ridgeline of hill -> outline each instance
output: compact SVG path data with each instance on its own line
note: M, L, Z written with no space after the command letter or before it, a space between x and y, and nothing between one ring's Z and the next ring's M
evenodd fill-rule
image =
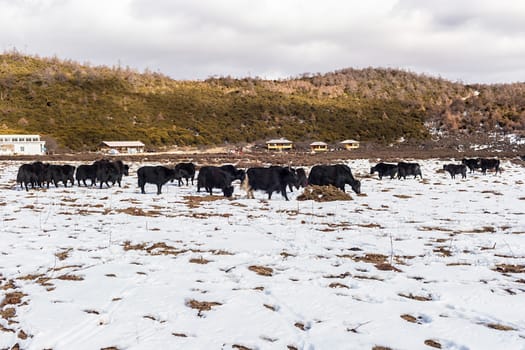
M139 73L129 68L93 66L52 58L42 58L11 52L0 55L0 133L39 133L62 148L78 151L95 150L102 140L141 140L151 148L175 145L201 145L252 142L282 136L295 141L323 140L330 143L350 138L366 141L390 142L399 138L422 140L430 138L429 129L446 134L468 134L491 131L518 132L525 130L525 84L468 85L394 69L346 69L326 74L308 75L286 80L265 80L254 78L235 79L230 77L212 78L205 81L176 81L158 73Z

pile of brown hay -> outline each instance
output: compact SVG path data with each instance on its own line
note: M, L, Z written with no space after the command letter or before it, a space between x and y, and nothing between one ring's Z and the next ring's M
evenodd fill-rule
M331 185L327 186L308 185L304 190L302 194L297 197L297 199L302 201L307 200L313 200L318 202L322 202L344 200L354 200L350 195Z

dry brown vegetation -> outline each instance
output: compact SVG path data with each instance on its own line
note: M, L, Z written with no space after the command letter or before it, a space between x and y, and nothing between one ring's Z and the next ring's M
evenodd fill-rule
M273 274L273 269L268 267L253 265L252 265L248 267L249 270L254 272L259 275L264 276L272 276Z
M495 268L495 271L503 273L525 273L525 265L507 264L501 263L503 264L497 264Z
M502 331L512 331L516 330L516 329L510 326L508 326L500 324L492 323L490 323L485 325L489 328L490 328Z
M409 294L399 293L398 295L402 297L414 300L421 301L431 301L434 299L429 295L430 296L415 295L411 293Z
M190 307L190 308L198 310L198 315L201 316L203 311L208 311L212 310L213 307L222 305L223 304L218 302L198 301L194 299L193 299L186 301L186 306Z
M428 339L424 341L424 344L430 347L441 349L442 347L442 345L438 342L436 340Z
M133 244L129 241L125 241L123 244L123 249L126 251L135 250L144 251L151 255L178 255L186 252L189 250L183 249L178 249L163 242L149 243L145 243Z
M311 185L306 187L301 195L297 196L297 200L301 201L308 200L313 200L318 202L337 201L343 201L352 200L352 197L348 194L333 186L321 186Z

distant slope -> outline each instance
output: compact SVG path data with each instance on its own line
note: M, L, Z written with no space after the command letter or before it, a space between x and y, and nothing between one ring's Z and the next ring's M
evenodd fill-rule
M271 137L284 136L296 141L321 140L332 142L349 138L382 142L389 142L400 137L408 139L425 139L429 137L428 126L447 132L473 132L480 130L504 129L509 131L525 129L525 84L491 85L475 85L469 86L440 79L394 69L348 69L321 75L306 75L295 79L272 81L249 78L241 79L219 78L202 81L175 81L161 74L148 72L141 74L128 68L111 67L95 67L58 59L27 56L15 52L0 55L0 131L40 133L52 138L61 146L73 150L94 150L101 140L141 140L152 148L168 145L195 145L250 142Z

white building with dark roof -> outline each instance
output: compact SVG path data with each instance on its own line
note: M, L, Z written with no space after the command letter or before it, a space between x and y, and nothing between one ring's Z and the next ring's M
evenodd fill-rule
M101 147L101 151L112 154L126 153L129 154L144 153L145 144L140 141L102 141Z

